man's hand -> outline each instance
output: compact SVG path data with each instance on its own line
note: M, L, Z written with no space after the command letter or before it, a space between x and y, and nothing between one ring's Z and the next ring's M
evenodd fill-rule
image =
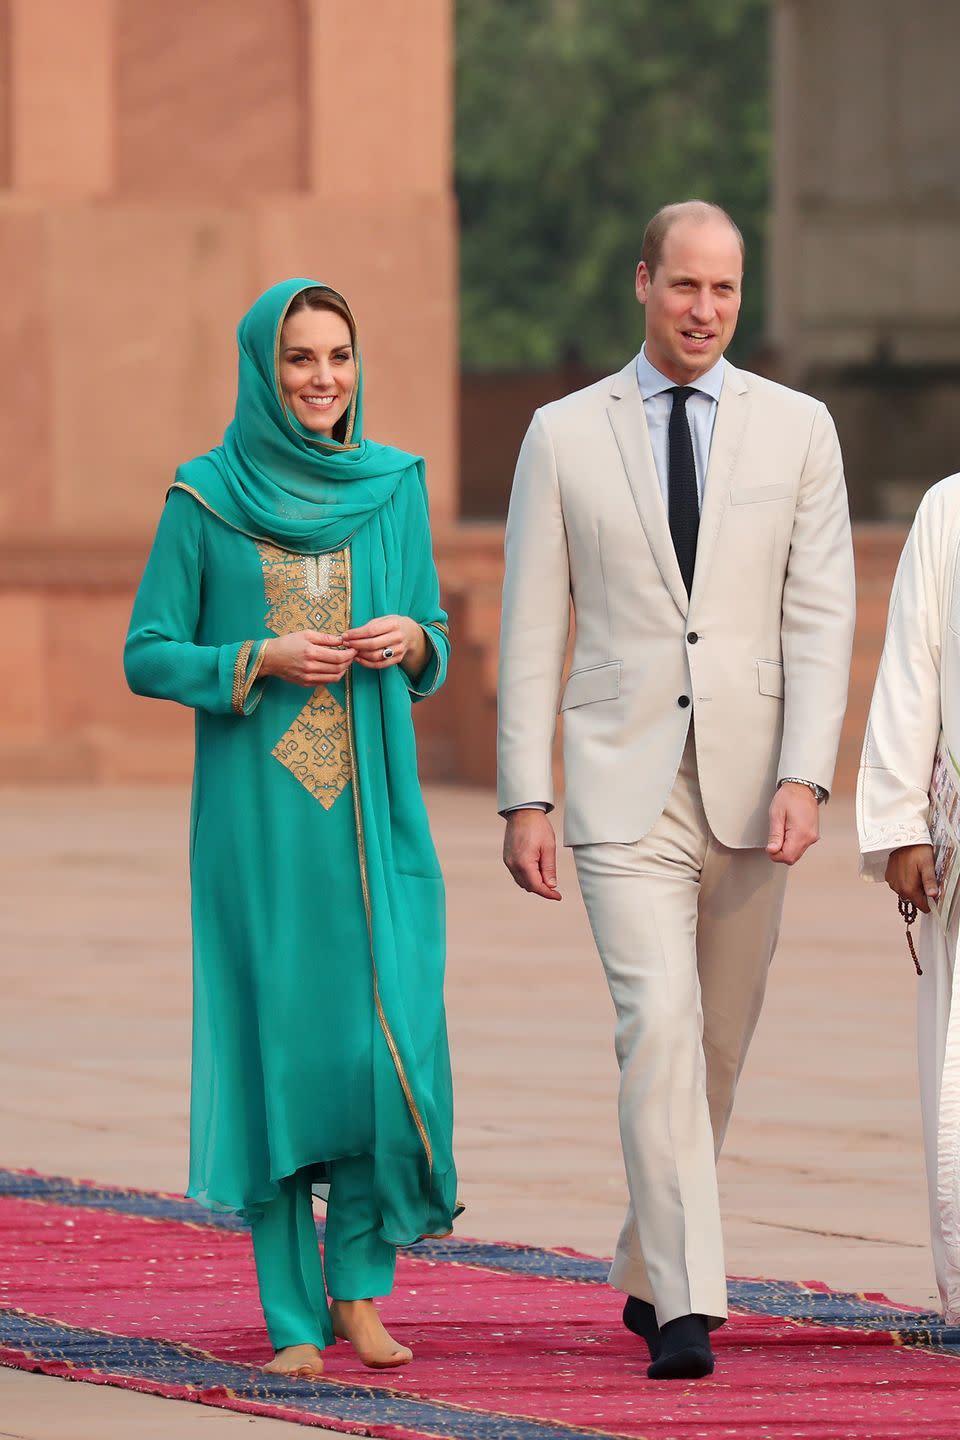
M930 913L930 901L938 899L939 889L935 871L933 846L926 844L916 844L895 849L891 854L885 870L885 881L898 895L901 900L912 902L923 913Z
M556 886L556 840L552 825L544 812L538 809L513 810L507 815L503 854L504 862L517 884L523 889L547 899L559 901L562 897Z
M771 803L769 813L770 826L767 853L774 862L793 866L819 838L819 813L816 795L808 786L787 781L779 787Z

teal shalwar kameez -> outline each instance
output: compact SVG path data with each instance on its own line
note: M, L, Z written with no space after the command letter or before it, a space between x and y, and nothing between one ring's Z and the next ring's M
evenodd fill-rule
M268 290L241 321L237 412L220 446L177 471L136 600L124 657L127 679L137 693L180 701L196 711L196 759L190 839L194 949L194 1012L189 1195L214 1210L240 1212L251 1221L261 1297L273 1345L334 1343L325 1292L344 1300L381 1296L391 1288L397 1247L450 1231L457 1206L452 1144L452 1093L443 996L445 925L443 884L418 780L411 704L440 688L450 647L432 555L422 460L362 438L361 362L343 444L308 434L282 404L276 361L283 322L293 297L316 282L295 279ZM268 639L305 628L334 634L387 614L409 615L423 626L432 658L414 681L398 666L376 671L353 665L343 682L310 690L258 672ZM312 1189L324 1187L328 1203L323 1275L312 1214Z

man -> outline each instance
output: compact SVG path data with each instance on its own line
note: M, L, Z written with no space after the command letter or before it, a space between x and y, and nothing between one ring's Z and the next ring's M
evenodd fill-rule
M960 816L949 799L960 784L957 760L960 755L960 475L953 475L926 492L901 557L891 599L887 633L868 720L857 793L857 810L862 872L867 880L885 880L900 897L924 912L919 935L918 1028L921 1105L934 1265L946 1324L960 1325L960 1005L954 989L960 980L956 959L960 922L960 899L950 905L952 835L960 829ZM930 910L941 889L934 863L929 795L941 732L943 736L941 787L948 824L940 875L945 891L940 924Z
M500 672L499 807L507 817L503 859L519 886L557 901L551 753L558 703L564 719L565 833L617 1013L616 1047L621 1070L620 1123L630 1200L609 1280L627 1295L623 1321L650 1346L650 1378L689 1378L713 1371L709 1331L723 1323L727 1310L715 1159L731 1113L735 1087L756 1021L778 932L787 869L818 838L818 806L830 789L845 705L854 616L854 578L848 511L836 430L822 403L736 369L724 359L740 309L744 243L732 219L718 207L694 200L660 210L645 231L635 291L646 312L646 344L619 374L543 408L534 417L519 456L507 527ZM571 672L560 696L572 598L576 633Z

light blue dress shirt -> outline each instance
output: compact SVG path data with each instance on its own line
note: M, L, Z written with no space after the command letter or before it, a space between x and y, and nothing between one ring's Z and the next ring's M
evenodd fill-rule
M672 391L677 384L656 369L647 357L645 344L637 357L637 378L642 397L655 464L665 507L669 511L669 464L668 431L673 402ZM686 413L691 435L701 509L714 426L727 363L722 355L715 365L697 380L689 382L689 388L696 392L687 399Z

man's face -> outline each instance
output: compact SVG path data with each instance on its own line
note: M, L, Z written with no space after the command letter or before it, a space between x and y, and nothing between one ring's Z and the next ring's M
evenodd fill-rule
M735 331L741 302L742 260L738 238L725 220L676 220L666 235L662 256L653 278L641 260L636 277L637 299L646 308L646 349L649 360L659 371L678 384L687 384L707 372L727 349Z

